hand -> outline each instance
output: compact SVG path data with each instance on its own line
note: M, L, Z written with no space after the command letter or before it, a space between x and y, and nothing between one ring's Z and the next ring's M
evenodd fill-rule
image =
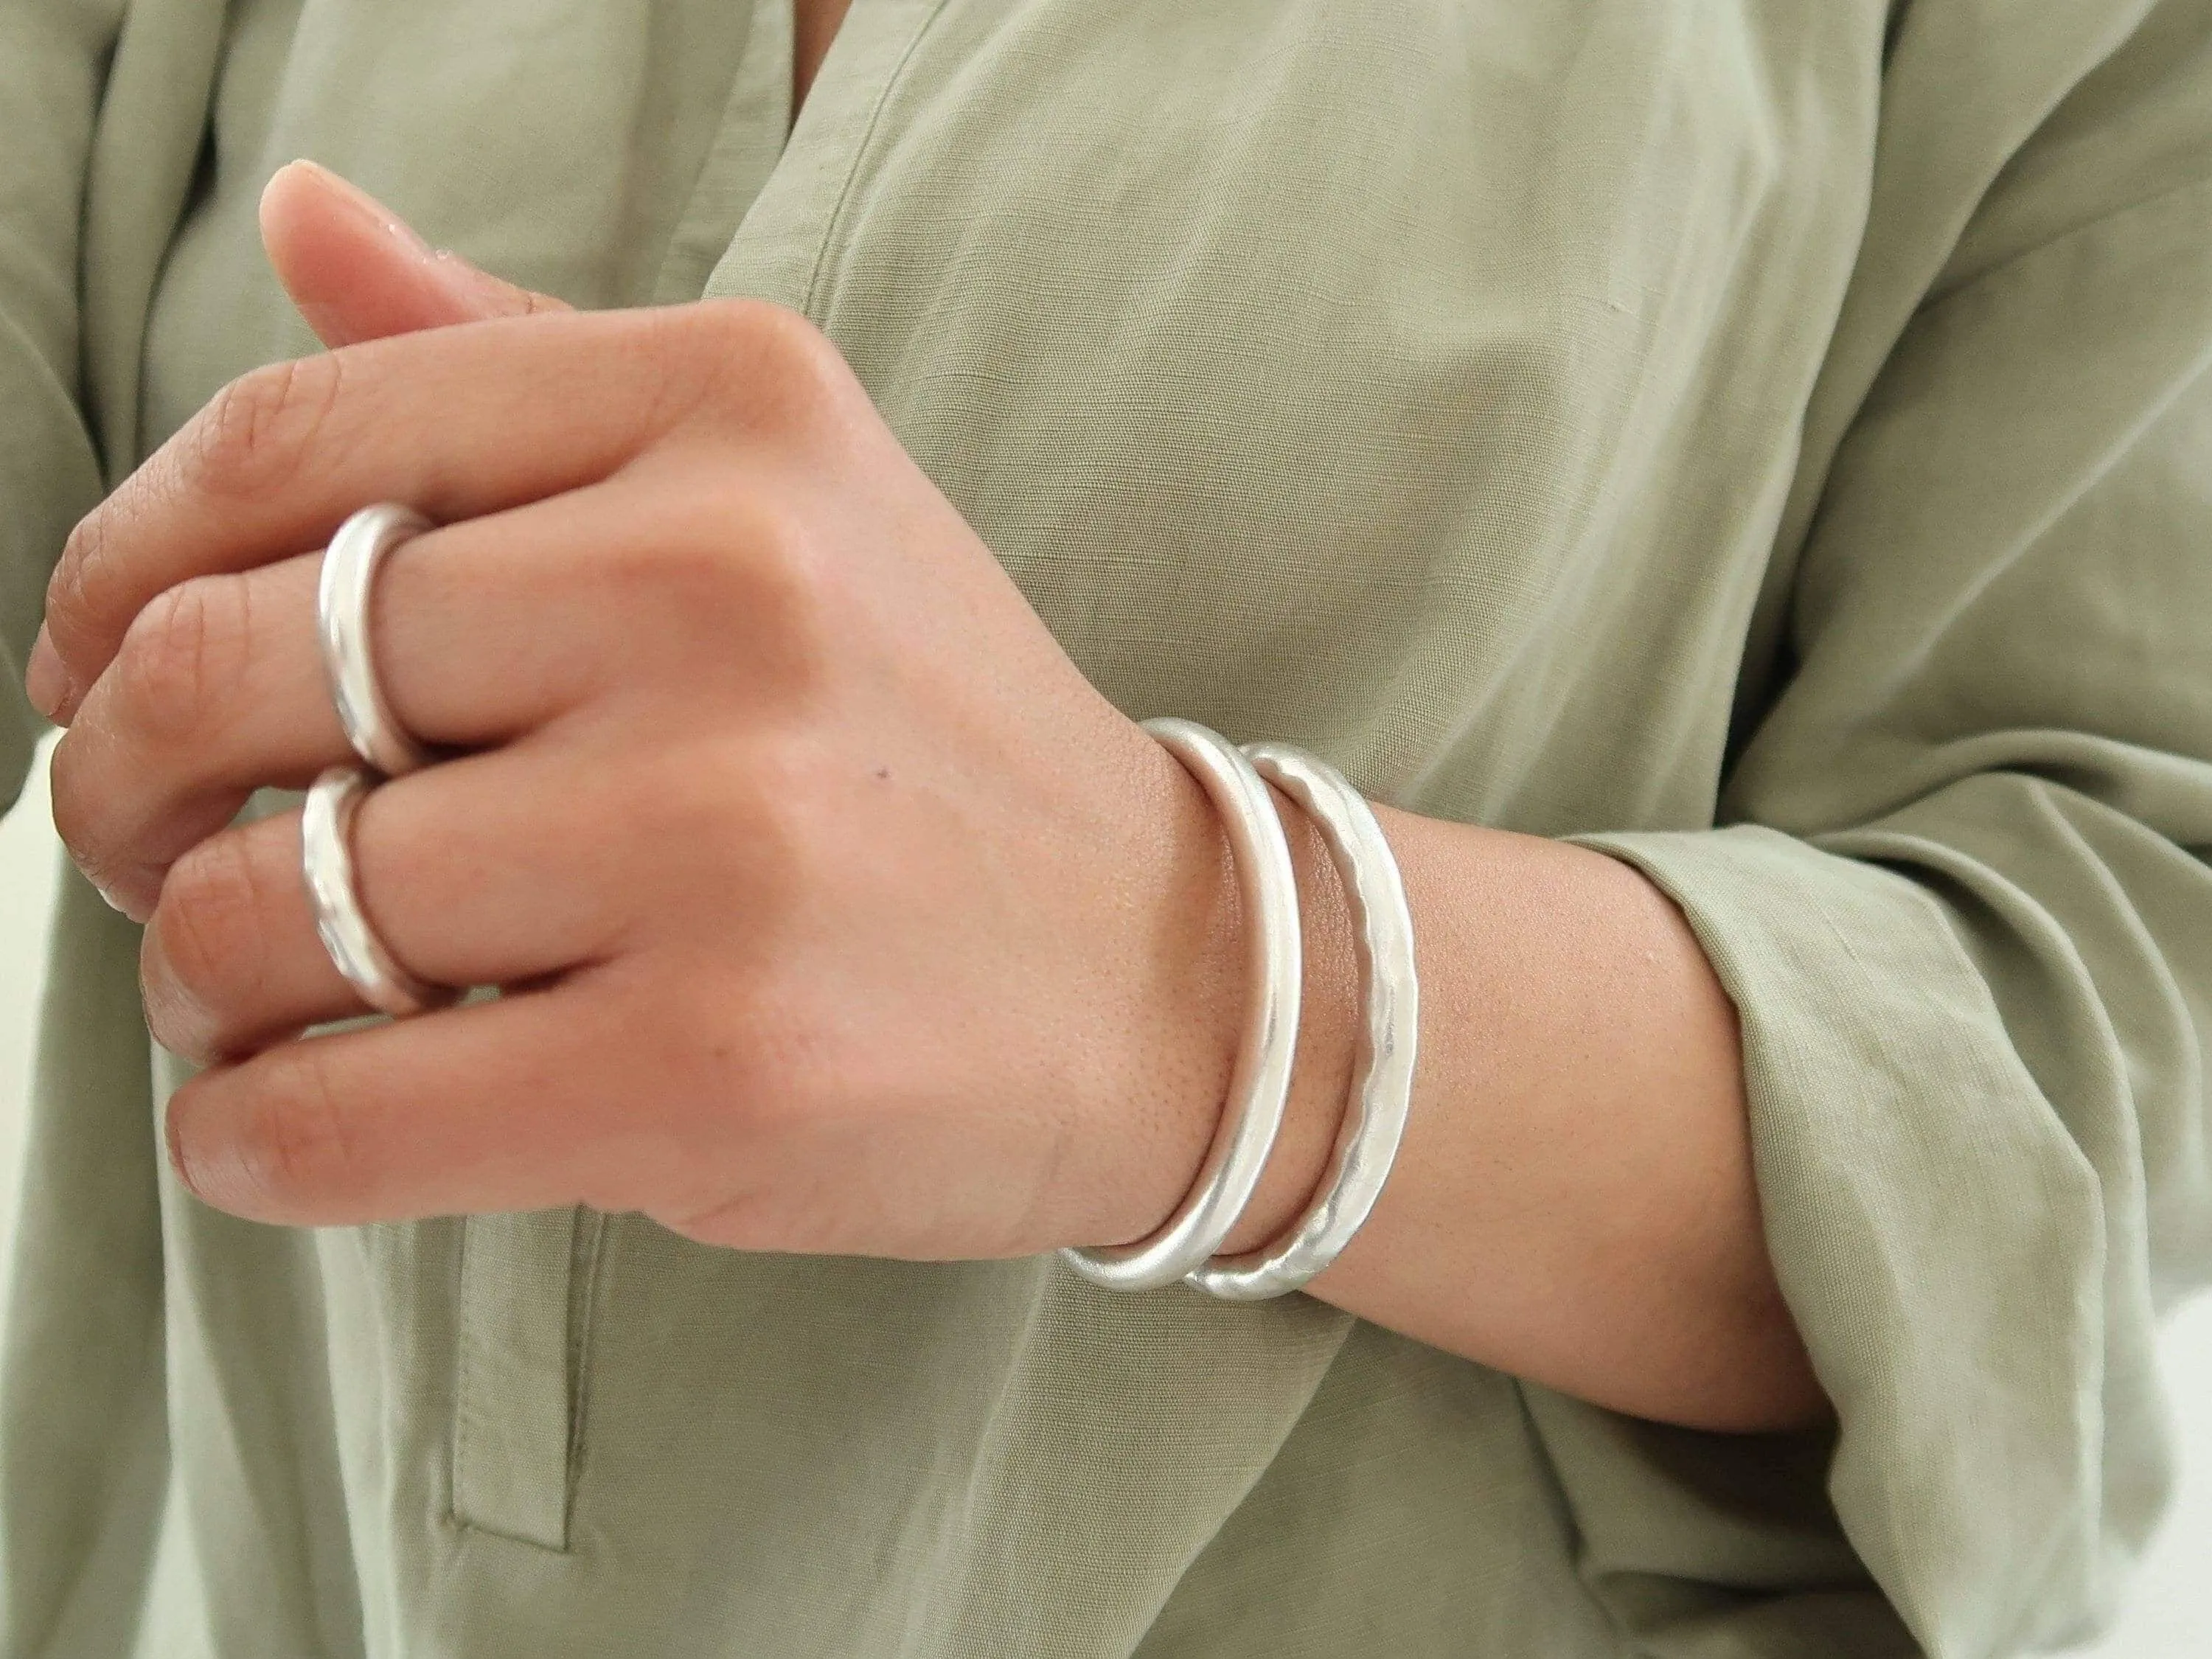
M147 930L142 971L150 1024L164 1045L208 1065L169 1104L171 1153L191 1190L227 1211L274 1222L330 1224L581 1202L642 1212L695 1239L747 1247L949 1259L1140 1237L1178 1201L1214 1129L1243 997L1231 878L1211 805L1179 765L1088 685L964 521L902 452L838 355L802 318L754 302L579 315L425 249L373 204L315 168L287 169L264 203L271 258L332 352L234 381L76 529L54 577L32 690L70 729L54 758L55 818L78 865ZM388 560L374 595L380 671L401 720L455 757L375 789L356 821L363 902L400 962L435 981L503 987L504 995L409 1021L294 1040L304 1028L362 1012L318 944L300 877L298 813L232 825L252 788L297 786L348 757L313 642L319 547L356 507L387 498L416 506L441 526Z
M57 823L85 872L147 928L142 972L155 1036L208 1066L169 1102L172 1157L195 1192L242 1216L317 1224L563 1204L640 1210L696 1239L749 1248L973 1258L1142 1237L1181 1199L1215 1129L1245 999L1233 877L1211 805L1176 763L1087 685L966 525L902 452L835 352L801 319L757 304L578 316L422 246L381 209L313 168L289 168L264 200L271 259L331 355L252 373L229 387L77 529L58 569L30 678L33 700L71 726L54 757ZM1799 1425L1826 1408L1767 1260L1750 1161L1735 1011L1680 912L1632 867L1579 846L1382 809L1420 940L1424 1054L1405 1146L1382 1203L1314 1294L1392 1329L1622 1411L1721 1430ZM380 675L404 722L457 757L377 789L356 822L359 884L378 930L417 974L505 994L411 1021L293 1040L302 1028L362 1011L315 940L300 875L297 814L231 827L245 793L348 760L312 641L318 549L351 510L385 498L410 502L444 526L392 556L375 595ZM1356 1004L1347 927L1316 838L1291 813L1309 963L1285 1133L1231 1250L1264 1243L1303 1206L1341 1115Z

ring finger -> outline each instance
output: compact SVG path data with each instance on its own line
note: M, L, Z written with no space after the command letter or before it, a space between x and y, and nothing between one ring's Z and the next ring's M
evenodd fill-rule
M125 913L143 921L173 860L230 820L256 787L303 787L320 769L352 756L335 711L318 641L317 592L323 555L314 552L237 574L198 577L161 594L141 613L112 663L92 688L54 757L54 819L79 866ZM467 746L495 744L549 722L583 697L606 665L609 615L623 605L618 550L637 535L642 508L629 489L611 485L431 531L392 551L371 595L375 665L384 691L409 732L431 743Z
M630 790L564 744L531 743L453 761L374 787L355 814L350 841L357 900L369 923L397 961L419 977L445 986L511 985L536 981L612 955L628 920L624 884L615 878L623 838L607 830ZM301 813L297 809L222 830L184 854L164 883L142 947L141 976L149 1026L165 1048L203 1064L248 1053L319 1024L368 1012L322 946L301 870Z

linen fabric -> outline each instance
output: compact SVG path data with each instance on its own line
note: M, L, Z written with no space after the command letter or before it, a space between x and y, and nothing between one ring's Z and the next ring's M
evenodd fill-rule
M2171 1478L2154 1318L2212 1273L2206 1061L2212 983L2212 6L2201 0L1645 4L1632 0L859 0L793 126L784 0L0 0L0 598L10 791L37 732L14 688L69 526L233 374L313 347L258 255L253 204L276 165L311 154L489 269L588 307L753 294L803 309L843 349L900 437L999 554L1076 661L1122 708L1305 744L1399 807L1594 845L1646 871L1686 911L1741 1012L1756 1166L1775 1263L1839 1420L1833 1437L1709 1436L1612 1415L1295 1297L1255 1307L1095 1291L1050 1261L928 1265L738 1255L586 1211L293 1232L232 1220L181 1195L160 1157L158 1110L181 1069L149 1045L135 990L136 932L73 878L61 896L0 1376L0 1654L9 1659L989 1659L1997 1656L2081 1633L2109 1609Z

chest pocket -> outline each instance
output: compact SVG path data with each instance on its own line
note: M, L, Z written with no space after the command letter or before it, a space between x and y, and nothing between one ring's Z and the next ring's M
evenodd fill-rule
M462 1525L553 1551L566 1551L574 1475L580 1456L581 1392L588 1365L594 1283L605 1233L605 1217L597 1211L573 1207L537 1212L471 1216L462 1225L452 1455L453 1517Z

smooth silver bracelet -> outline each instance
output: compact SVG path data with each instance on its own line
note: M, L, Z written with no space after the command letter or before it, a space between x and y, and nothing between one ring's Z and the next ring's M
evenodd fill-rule
M1164 718L1144 721L1144 727L1198 779L1216 806L1233 852L1243 916L1251 994L1224 1113L1194 1182L1174 1215L1149 1237L1129 1246L1063 1249L1066 1265L1086 1279L1108 1288L1133 1291L1165 1286L1204 1267L1236 1225L1253 1194L1282 1121L1296 1044L1302 988L1299 912L1288 843L1272 796L1252 762L1224 737L1192 721Z
M1243 750L1261 775L1288 794L1316 822L1342 882L1352 924L1365 1007L1346 1113L1315 1201L1297 1224L1276 1242L1243 1255L1213 1259L1187 1274L1188 1283L1214 1296L1233 1301L1260 1300L1297 1290L1329 1266L1368 1218L1394 1164L1408 1111L1419 1027L1418 987L1411 915L1396 860L1370 806L1337 770L1300 750L1281 744L1249 744Z

